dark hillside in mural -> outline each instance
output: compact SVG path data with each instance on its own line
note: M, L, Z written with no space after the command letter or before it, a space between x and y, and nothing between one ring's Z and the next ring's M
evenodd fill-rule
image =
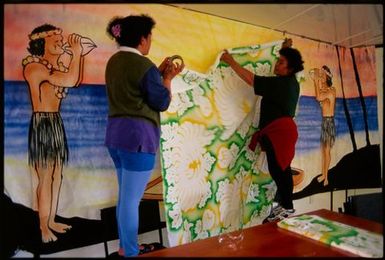
M104 227L102 221L98 220L85 219L79 217L65 218L57 215L54 220L61 221L73 227L65 233L54 233L58 238L56 242L42 243L41 233L39 227L39 217L37 212L23 205L12 202L9 197L4 194L2 196L2 207L3 221L8 224L3 226L2 237L8 238L1 244L1 259L7 259L15 254L16 250L24 250L32 253L36 255L43 254L49 254L70 249L99 243L103 241L104 231Z
M328 173L329 177L329 185L324 186L322 182L318 182L317 179L318 175L314 177L310 184L299 192L293 194L293 199L296 200L318 193L340 190L366 188L380 188L382 184L381 179L380 149L379 145L370 145L365 147L364 147L345 155L336 165L330 169Z

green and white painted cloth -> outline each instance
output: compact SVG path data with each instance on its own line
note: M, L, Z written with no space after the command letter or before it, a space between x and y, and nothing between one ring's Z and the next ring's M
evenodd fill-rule
M276 190L276 186L271 177L258 163L260 151L252 152L248 147L252 134L256 132L259 119L259 107L261 97L255 95L253 89L240 79L228 65L220 61L221 52L207 74L203 74L186 69L172 81L173 97L169 109L161 114L161 160L165 211L170 247L214 236L231 231L260 224L268 215ZM245 68L258 75L272 75L274 65L279 55L279 51L282 41L276 41L268 44L229 49L230 54Z
M289 218L281 221L276 224L281 228L286 229L324 243L353 253L365 257L370 257L383 258L383 236L369 231L354 227L334 221L329 220L315 215L305 215L307 214L296 217Z

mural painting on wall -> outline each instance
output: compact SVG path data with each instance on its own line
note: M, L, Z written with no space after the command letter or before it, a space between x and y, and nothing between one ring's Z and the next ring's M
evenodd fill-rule
M353 51L338 47L336 51L336 60L334 64L334 75L331 70L332 66L321 64L316 68L308 70L309 79L313 82L314 90L314 97L319 107L315 110L319 111L318 116L312 108L313 118L308 118L314 128L309 129L309 135L313 136L318 133L320 160L319 173L315 173L314 177L294 193L294 199L300 199L314 194L338 190L381 187L381 179L380 148L378 142L378 130L376 94L370 92L368 87L376 82L375 77L373 52L370 54L366 48L358 48ZM300 109L298 117L305 116L305 109ZM306 139L303 133L300 137L300 142ZM307 127L298 126L304 132ZM334 87L334 83L339 83L338 88ZM363 147L359 148L359 141ZM341 154L341 147L345 151ZM366 80L361 82L360 77ZM340 92L340 98L336 94ZM320 125L314 123L319 121Z
M322 158L321 163L321 172L323 174L316 179L320 182L323 182L324 186L328 185L328 172L330 164L331 154L331 149L335 142L336 134L334 116L336 93L336 91L332 84L332 75L330 69L325 65L320 69L316 68L310 71L310 76L314 83L315 95L316 100L318 101L321 109L322 120L320 141L321 143L321 154Z
M60 106L67 93L67 88L78 87L82 81L83 73L84 56L88 54L96 45L92 41L77 34L68 35L67 43L63 43L62 29L49 24L45 24L35 28L29 36L30 40L28 51L32 54L23 60L23 74L28 86L33 113L30 121L28 145L28 155L32 181L32 209L39 212L40 228L43 242L55 241L57 237L50 230L60 233L66 232L72 226L55 221L62 180L63 166L68 160L68 150L64 126L60 113ZM69 64L64 64L60 58L66 54L70 55Z
M5 7L4 148L4 193L17 203L38 212L37 224L43 225L37 239L45 245L55 245L64 240L69 243L86 238L77 233L76 222L70 222L69 218L80 217L91 221L100 218L100 209L113 206L116 201L116 182L113 165L103 145L107 113L104 73L106 58L116 50L104 33L105 22L118 11L125 15L130 12L149 13L157 22L151 54L155 62L165 55L180 54L184 59L187 70L173 80L173 100L168 111L162 114L162 134L159 166L154 174L163 178L156 189L160 196L164 198L167 228L171 246L215 235L234 228L259 224L268 212L275 188L258 149L254 154L247 149L247 143L258 122L259 112L259 99L236 77L224 66L215 61L219 51L227 48L247 68L262 75L270 75L282 35L265 29L162 5L86 5L9 5ZM295 199L338 189L381 187L379 142L378 133L376 84L374 70L374 48L358 48L352 52L293 36L294 47L301 51L305 64L305 72L297 77L301 85L301 93L295 120L298 126L299 136L292 166ZM231 206L241 201L245 203L243 223L239 225L240 216ZM22 42L28 34L30 42L45 43L41 50L28 43L20 47L13 42ZM74 28L74 22L81 33L64 37L64 32ZM63 29L46 25L47 11L53 18L50 24L61 24ZM98 228L88 229L88 236L100 236ZM25 23L36 24L35 31L25 31ZM202 73L210 64L215 64L207 74ZM60 239L72 233L72 240ZM93 19L91 30L86 19ZM25 47L32 51L26 58ZM21 225L24 229L20 234L28 232L26 227ZM27 20L17 19L22 14ZM180 28L189 28L189 33ZM184 145L192 142L194 146Z

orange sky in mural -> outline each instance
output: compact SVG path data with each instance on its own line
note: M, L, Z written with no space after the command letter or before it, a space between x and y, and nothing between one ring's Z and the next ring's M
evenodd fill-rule
M214 62L218 53L224 49L264 43L282 39L283 35L278 32L230 20L160 4L36 4L5 4L4 9L4 80L23 80L21 60L29 55L27 48L29 40L28 35L34 28L45 23L50 23L63 29L63 35L66 39L70 33L77 33L93 40L97 47L85 59L84 84L104 84L104 73L105 65L110 55L116 51L116 44L105 34L105 29L108 22L112 17L144 13L153 17L157 23L153 33L153 41L149 56L157 65L167 56L178 54L183 57L187 68L203 73L207 72L210 67ZM337 95L341 98L342 92L339 77L339 72L335 47L298 37L287 35L293 39L293 46L301 51L305 61L305 80L301 86L301 95L314 95L314 88L307 72L312 68L328 65L335 77L333 83L337 90ZM360 66L361 80L364 90L364 95L376 95L375 67L373 62L370 66L364 65ZM355 86L354 72L352 66L344 76L344 91L346 97L358 96L357 89L350 86ZM350 57L350 52L346 52L346 58ZM364 58L359 62L365 62Z

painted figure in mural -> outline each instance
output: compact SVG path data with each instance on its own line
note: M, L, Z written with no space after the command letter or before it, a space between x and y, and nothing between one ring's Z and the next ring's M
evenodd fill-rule
M311 71L311 77L314 83L315 93L316 100L319 102L321 108L322 116L321 135L320 140L321 144L322 164L322 175L317 178L319 182L323 181L323 185L326 186L328 185L328 172L331 159L331 149L333 146L335 141L336 135L334 116L336 95L336 91L332 84L332 75L330 69L325 65L320 69L316 68Z
M63 44L63 37L61 29L49 24L44 24L34 29L29 36L30 40L28 50L32 54L23 59L23 75L28 85L33 112L30 123L28 146L29 166L32 177L32 209L38 211L42 238L43 242L57 241L57 236L52 232L65 233L72 226L54 221L57 210L62 177L63 166L68 160L68 150L65 131L60 112L61 100L65 98L69 87L77 87L82 80L83 62L81 36L77 34L69 34L67 43ZM64 53L69 53L71 58L69 65L65 65L60 59Z
M171 80L183 70L183 64L173 63L169 58L165 58L158 68L151 60L145 57L149 52L152 40L152 30L156 23L151 17L144 15L132 15L125 17L114 17L107 26L107 34L113 38L118 44L118 51L110 57L107 64L105 75L109 109L105 143L116 168L119 190L116 211L120 244L119 255L128 257L137 255L152 249L138 244L138 207L146 186L155 165L155 158L160 142L160 111L165 111L169 106L171 99Z
M291 47L291 40L287 38L284 42L279 52L280 56L275 65L274 70L275 76L259 76L254 74L237 63L231 55L226 51L221 55L221 60L229 65L249 86L253 87L256 95L262 96L260 112L259 130L253 136L249 146L253 151L257 143L260 143L262 150L266 152L268 167L270 173L277 186L277 191L278 205L271 209L271 214L267 217L268 221L274 221L285 218L295 212L292 201L293 189L293 182L291 169L290 165L295 153L295 146L298 136L297 127L293 119L298 101L299 97L299 84L296 78L295 73L303 70L303 63L301 55L299 51Z

